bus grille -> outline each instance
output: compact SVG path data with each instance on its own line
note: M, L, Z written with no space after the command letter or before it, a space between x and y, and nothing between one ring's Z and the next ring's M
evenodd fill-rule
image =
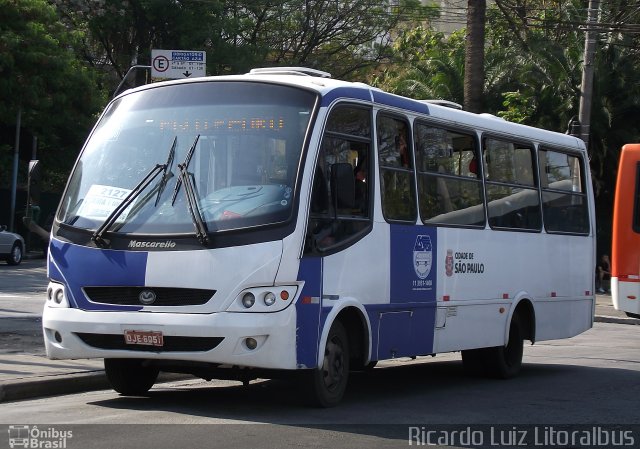
M83 333L76 333L76 335L86 344L95 348L109 350L124 350L154 352L203 352L211 350L217 347L222 341L224 337L198 337L176 336L164 336L164 345L160 347L148 345L136 345L126 344L123 335Z
M149 290L156 294L156 300L150 305L155 306L182 306L201 305L207 303L217 291L215 290L184 288L160 287L148 287L130 286L122 287L118 286L116 287L84 287L84 291L89 300L95 303L118 305L141 305L140 299L140 295L143 291Z

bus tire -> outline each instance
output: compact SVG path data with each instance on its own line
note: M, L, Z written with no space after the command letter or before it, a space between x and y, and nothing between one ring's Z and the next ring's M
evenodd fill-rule
M344 395L348 381L349 369L349 345L347 333L343 325L340 321L335 321L331 327L327 339L322 366L318 369L312 369L307 373L308 377L305 381L306 386L310 389L308 397L312 405L326 408L338 405Z
M151 388L154 384L160 371L156 368L151 366L145 366L142 359L105 359L104 363L107 379L114 390L119 393L126 396L136 396L145 395Z
M522 363L524 340L524 333L523 326L517 314L512 317L509 330L509 340L507 345L494 347L469 350L462 351L462 357L464 369L471 375L477 375L503 379L511 378L517 375L521 369Z
M507 345L491 348L492 355L489 373L492 377L503 379L511 378L517 375L521 369L523 353L524 339L524 333L522 325L518 315L514 314L511 320L509 332L509 340Z
M640 319L640 314L638 314L630 312L625 312L628 317L631 318Z
M483 348L479 349L463 350L462 355L463 366L466 373L472 376L482 376L487 374L486 365L486 360L488 356L488 348Z

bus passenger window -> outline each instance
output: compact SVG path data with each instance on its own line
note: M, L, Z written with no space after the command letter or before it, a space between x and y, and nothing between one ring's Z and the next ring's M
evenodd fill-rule
M418 174L418 192L420 216L425 224L435 224L477 226L484 226L485 221L484 200L475 138L470 134L449 130L418 122L414 127L414 137L416 145L416 163Z
M377 120L378 157L380 169L382 207L385 219L415 222L417 212L415 196L413 161L409 125L405 119L397 118L380 114Z
M542 206L545 229L550 232L587 234L589 230L587 198L583 184L582 162L579 157L561 152L542 149L539 153L539 162L542 191Z
M486 194L488 206L489 223L493 228L509 230L541 230L542 224L539 196L534 174L534 151L532 145L525 145L509 141L490 138L484 139L483 158L486 177Z

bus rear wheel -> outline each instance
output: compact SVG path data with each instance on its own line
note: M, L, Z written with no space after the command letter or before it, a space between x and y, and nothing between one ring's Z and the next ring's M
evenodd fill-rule
M349 345L347 333L341 322L335 321L331 327L327 339L322 366L318 369L314 369L309 371L305 380L306 387L310 389L308 397L312 405L323 407L332 407L337 405L343 398L347 385L349 373Z
M119 393L126 396L137 396L146 394L154 384L158 376L159 372L158 368L146 365L143 360L137 359L105 359L104 363L106 375L109 382L114 390Z
M503 379L511 378L517 375L521 369L522 363L524 340L524 331L518 315L514 315L511 320L509 332L509 340L507 345L494 347L462 351L462 356L464 368L472 375L480 375Z

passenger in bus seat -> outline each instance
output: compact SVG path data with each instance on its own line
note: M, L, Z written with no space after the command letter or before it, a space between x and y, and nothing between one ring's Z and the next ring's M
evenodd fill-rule
M395 138L396 149L399 156L399 166L403 168L410 168L409 154L407 145L406 134L404 126L401 126L398 133Z
M368 194L367 196L368 188L367 183L368 161L366 153L363 157L359 158L357 165L354 169L355 187L355 203L354 212L359 213L366 213L368 202Z
M473 157L469 164L468 170L469 172L477 177L478 175L478 166L477 159L474 155Z

